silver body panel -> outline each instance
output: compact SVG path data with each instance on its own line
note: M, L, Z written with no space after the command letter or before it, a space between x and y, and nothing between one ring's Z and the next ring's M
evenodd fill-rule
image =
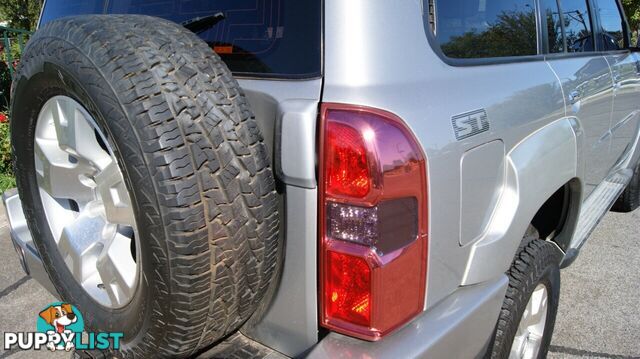
M503 141L506 154L534 131L564 116L565 111L561 88L554 73L544 61L458 67L448 65L432 50L426 34L422 17L415 15L422 12L421 2L404 1L393 3L393 16L386 16L389 4L383 1L354 1L344 2L327 0L325 8L325 80L322 100L328 102L344 102L380 108L396 114L406 122L421 143L427 159L430 202L429 215L429 252L426 307L430 307L454 291L462 284L473 284L468 280L463 282L465 273L485 270L467 266L473 247L473 243L460 247L461 220L460 175L460 160L465 153L479 145L497 140ZM457 142L451 123L451 117L478 109L485 109L491 125L490 130ZM476 207L464 209L483 216L492 211L489 203L475 203ZM518 236L510 239L513 243L520 240L527 227L509 233L520 232ZM506 270L506 266L481 278L495 277Z
M297 355L316 343L318 339L317 298L317 197L315 167L315 135L317 112L322 80L292 81L239 80L245 92L273 156L276 178L284 183L281 233L284 237L284 251L280 278L274 285L275 295L261 318L254 318L241 329L245 335L288 356Z
M372 357L473 357L485 348L496 322L507 285L505 273L533 216L554 192L569 182L575 198L563 236L567 240L565 265L569 264L599 221L630 179L630 170L640 161L640 57L637 53L621 52L575 56L537 56L526 61L486 63L470 66L453 66L433 48L429 28L425 29L423 1L324 0L324 73L322 79L288 81L240 79L272 155L274 169L280 185L284 248L281 277L273 286L274 296L241 330L244 335L290 357L306 353L313 357L367 356ZM425 312L388 337L374 344L333 333L322 337L318 327L317 248L317 115L320 101L370 106L391 112L402 118L418 139L427 158L429 197L429 249ZM14 241L23 251L28 272L55 294L32 243L17 195L4 196ZM478 111L486 113L487 128L462 137L453 127L456 117Z
M585 166L584 180L585 186L585 195L589 194L594 187L604 179L611 165L607 166L609 159L609 149L611 144L610 127L611 109L613 108L612 83L610 69L607 62L603 56L568 58L560 59L549 59L548 63L560 79L565 98L567 115L574 116L578 119L585 136L585 143L582 149Z
M5 207L5 212L10 225L10 236L25 272L41 284L48 291L56 297L58 297L58 293L51 282L44 268L30 232L28 228L20 198L16 189L5 191L2 196L3 203Z
M287 238L281 276L277 284L277 291L265 315L255 324L245 326L241 331L247 336L288 356L296 356L315 344L318 340L317 291L317 273L316 268L317 247L315 240L317 233L317 208L315 204L318 192L314 189L306 189L293 186L287 186L286 191L286 222L285 237Z

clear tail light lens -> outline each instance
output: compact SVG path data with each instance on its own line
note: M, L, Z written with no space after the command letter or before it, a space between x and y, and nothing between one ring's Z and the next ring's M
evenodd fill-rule
M399 118L388 112L369 108L337 104L324 104L321 109L320 192L319 214L321 324L329 329L368 340L376 340L409 321L423 310L427 262L427 190L426 161L414 137Z

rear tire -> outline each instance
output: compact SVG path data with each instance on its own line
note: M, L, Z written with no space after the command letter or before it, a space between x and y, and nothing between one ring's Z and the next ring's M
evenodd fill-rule
M188 356L234 332L256 311L276 273L279 254L277 196L268 152L243 92L219 57L194 34L175 24L161 19L134 15L72 17L48 23L33 36L24 52L14 84L11 128L18 187L30 229L49 276L64 301L72 303L83 313L88 331L124 331L121 352L109 354L129 357ZM131 200L139 233L139 280L132 299L125 306L112 308L95 301L74 278L62 257L44 214L34 163L34 132L40 109L48 99L59 95L73 98L89 113L113 150Z
M615 212L619 212L626 213L631 212L640 207L640 163L635 171L633 176L630 182L623 192L614 204L611 210Z
M486 357L501 359L510 357L516 336L523 317L535 290L537 297L539 289L545 289L547 296L545 309L547 314L543 318L541 336L537 351L537 355L531 354L536 358L545 358L551 341L559 301L560 281L559 263L561 258L558 250L551 244L540 239L537 231L531 225L525 235L512 265L508 271L509 283L492 341L488 349ZM529 337L524 334L519 337ZM528 343L524 342L525 348Z

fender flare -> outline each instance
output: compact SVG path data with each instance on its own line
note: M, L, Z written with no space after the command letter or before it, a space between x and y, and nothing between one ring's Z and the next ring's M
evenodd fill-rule
M566 117L555 121L535 131L513 147L506 156L505 163L506 178L500 198L485 232L472 246L462 280L462 286L483 282L504 274L509 267L525 232L534 216L547 199L561 187L574 178L579 177L584 167L580 165L578 148L582 141L578 121L572 117Z

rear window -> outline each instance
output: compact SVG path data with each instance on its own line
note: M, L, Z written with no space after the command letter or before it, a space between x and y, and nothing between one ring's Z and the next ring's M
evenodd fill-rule
M189 21L222 13L225 17L216 23L204 21L196 33L216 51L235 74L261 77L310 78L319 76L321 71L321 5L320 0L177 0L47 0L40 24L65 16L85 14L142 14L160 17L179 23L184 23Z

